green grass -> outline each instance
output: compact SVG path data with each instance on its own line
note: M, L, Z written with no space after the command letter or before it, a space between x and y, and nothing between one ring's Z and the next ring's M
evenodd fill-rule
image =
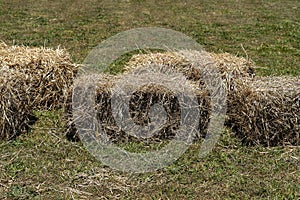
M299 75L299 57L300 53L299 46L300 33L299 22L299 3L295 1L239 1L213 2L206 0L200 2L196 1L165 1L159 2L151 0L146 2L138 1L121 1L117 4L106 1L89 0L84 2L78 1L66 1L62 3L58 1L45 1L41 2L29 1L25 2L14 0L12 1L1 1L0 17L1 39L10 44L23 44L33 46L44 46L56 47L60 45L68 49L74 57L75 61L81 62L92 48L105 39L119 32L133 28L155 26L169 28L182 32L193 38L209 51L220 52L224 51L242 56L246 56L241 47L242 43L250 58L254 60L259 67L258 73L262 75Z
M94 159L80 143L67 141L63 133L64 122L60 112L36 112L39 120L31 132L9 142L0 142L0 199L99 199L103 198L136 199L297 199L300 195L300 167L299 163L300 149L295 147L275 147L271 148L243 146L239 140L231 136L230 131L225 131L217 146L210 155L202 159L198 159L199 143L194 144L177 162L166 168L155 172L142 174L127 174L110 169ZM0 39L9 44L55 47L62 46L70 52L75 62L82 62L90 50L102 41L119 32L133 28L155 26L169 28L180 31L193 38L209 51L230 53L241 56L246 56L241 46L242 45L251 59L255 61L259 75L300 75L300 19L300 1L266 1L236 1L232 0L219 2L206 0L200 1L138 1L99 1L95 0L79 1L39 1L1 0L0 5ZM120 59L107 71L115 73L123 71L120 67L125 60ZM129 143L123 148L133 151L140 151L141 145L134 143Z

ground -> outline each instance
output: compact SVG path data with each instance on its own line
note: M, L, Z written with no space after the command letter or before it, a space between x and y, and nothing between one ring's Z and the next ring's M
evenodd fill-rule
M200 143L196 143L176 162L165 169L143 174L131 174L115 171L95 160L79 142L71 142L65 139L63 132L64 122L61 118L61 111L53 112L37 112L39 120L31 132L9 142L0 141L0 199L160 199L298 199L300 195L299 187L300 183L299 161L300 153L299 147L276 147L244 146L229 130L225 130L217 146L210 155L202 159L198 159L196 151L200 149ZM219 2L206 0L202 1L142 1L138 0L106 1L89 0L85 1L40 1L2 0L0 8L0 39L9 44L54 47L60 46L67 49L73 57L74 62L81 63L92 48L107 38L121 31L139 27L158 26L180 31L193 38L209 51L220 52L228 52L232 54L251 58L258 65L257 75L300 75L299 59L300 51L300 1L266 1L240 1L232 0ZM139 145L129 142L124 148L138 152Z

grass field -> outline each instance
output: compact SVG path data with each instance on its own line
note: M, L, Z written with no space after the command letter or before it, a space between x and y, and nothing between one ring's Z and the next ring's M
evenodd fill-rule
M229 130L225 131L213 152L203 159L196 158L201 144L196 143L175 163L164 169L155 172L142 174L127 174L110 169L94 159L80 143L66 140L63 133L64 122L61 118L62 112L37 112L39 120L31 132L9 142L0 142L0 199L199 199L300 199L300 147L278 147L244 146L238 139L234 138ZM62 46L72 54L74 62L81 63L90 50L102 41L116 33L134 28L158 26L180 31L193 38L209 51L224 52L246 57L243 48L258 67L257 71L258 75L300 75L300 1L263 0L243 1L232 0L224 1L156 1L152 0L144 1L137 0L107 1L88 0L84 1L75 0L57 1L42 1L0 0L0 40L10 44L53 47ZM125 146L133 151L138 147L130 143Z

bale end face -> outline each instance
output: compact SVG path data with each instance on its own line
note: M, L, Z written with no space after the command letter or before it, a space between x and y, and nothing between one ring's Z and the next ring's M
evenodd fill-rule
M234 89L229 96L229 100L228 111L229 121L237 135L242 138L245 143L250 144L258 144L266 146L289 145L294 145L298 146L300 143L300 139L299 135L300 131L300 86L296 83L299 81L299 77L262 77L252 80L237 81Z

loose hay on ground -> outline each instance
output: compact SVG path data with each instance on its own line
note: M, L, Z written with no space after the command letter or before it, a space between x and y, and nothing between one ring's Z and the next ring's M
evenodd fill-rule
M299 136L300 132L300 77L285 77L258 77L254 80L244 79L246 80L237 80L234 89L228 97L228 114L229 122L238 136L242 138L245 143L250 144L259 144L268 146L283 145L300 145L300 140Z

